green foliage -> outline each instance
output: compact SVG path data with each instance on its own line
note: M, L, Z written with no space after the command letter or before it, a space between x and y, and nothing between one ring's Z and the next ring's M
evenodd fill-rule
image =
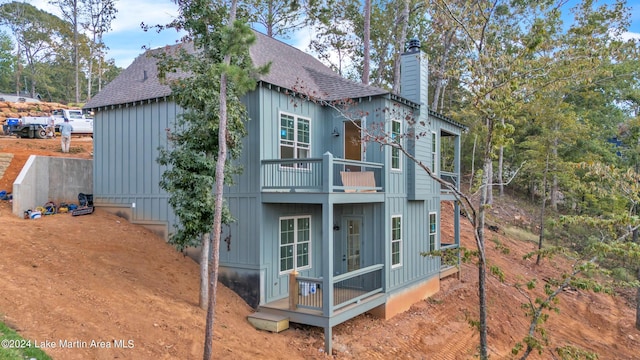
M587 350L581 349L571 345L567 345L560 347L556 348L556 351L562 360L598 360L599 358L598 354Z
M505 274L503 270L497 266L493 265L494 266L490 266L490 271L492 275L496 276L499 280L500 282L504 283L505 279Z
M244 123L249 120L245 107L239 98L256 86L256 75L267 71L269 65L255 69L248 52L255 39L255 35L245 23L237 21L230 27L224 25L228 8L220 4L215 5L207 1L192 1L182 7L182 18L172 25L188 31L191 41L167 50L155 52L161 79L170 85L175 102L185 110L176 121L174 130L167 134L169 145L165 148L159 148L158 163L168 168L164 171L160 184L161 188L170 194L169 202L179 220L169 241L179 249L202 244L202 235L210 232L213 224L216 197L223 195L214 192L216 166L220 135L225 137L231 159L238 159L242 150L242 139L246 133ZM227 99L227 134L219 134L220 115L219 110L220 78L223 73L228 76ZM233 185L233 176L242 170L226 161L224 184ZM228 224L234 220L226 204L222 213L222 223ZM229 66L223 61L225 56L232 57ZM186 75L178 77L174 75L179 72Z
M24 339L12 329L0 321L0 340L5 341L3 340L17 341L19 346L10 347L6 346L0 346L0 360L20 360L27 359L50 360L51 358L39 348L36 345L33 340ZM21 346L25 344L25 348Z
M67 103L75 99L75 79L74 52L71 44L75 43L72 24L25 2L14 1L0 4L0 24L6 27L16 50L12 46L10 50L11 58L11 66L7 70L0 64L0 90L15 92L17 90L26 91L32 96L40 94L43 100ZM102 84L109 82L121 71L111 61L104 58L104 53L91 54L89 50L100 46L80 32L77 42L80 61L86 64L101 61L103 70ZM79 82L81 93L85 93L88 76L96 76L80 70ZM4 62L6 57L3 51L5 44L3 38L0 42L0 63ZM10 85L6 83L4 77L11 79ZM98 85L94 81L92 87ZM97 65L93 68L97 72Z
M494 242L496 249L500 251L503 255L508 255L510 252L510 248L503 244L499 239L495 238L491 240Z
M0 30L0 92L8 93L15 89L15 79L12 78L13 70L16 64L16 59L12 52L14 47L11 38L4 32Z
M435 250L428 252L421 252L421 256L425 257L428 256L437 256L441 257L441 264L443 265L454 266L459 267L460 266L459 262L460 254L465 252L465 248L458 248L454 249Z

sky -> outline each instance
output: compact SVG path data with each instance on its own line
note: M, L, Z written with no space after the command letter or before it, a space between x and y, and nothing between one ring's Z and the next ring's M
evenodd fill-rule
M177 5L171 0L116 0L116 5L118 12L112 24L112 30L104 35L104 42L109 49L107 57L115 59L115 65L124 68L131 64L136 57L144 52L143 47L156 48L175 43L181 36L171 29L158 33L154 30L142 31L141 22L148 25L167 24L177 16ZM638 0L628 0L627 2L631 8L631 22L630 33L625 36L640 39L640 4ZM292 45L308 52L308 46L312 35L310 31L303 29L286 41ZM59 16L60 12L46 0L23 0L38 8ZM596 3L602 3L603 0L596 0Z

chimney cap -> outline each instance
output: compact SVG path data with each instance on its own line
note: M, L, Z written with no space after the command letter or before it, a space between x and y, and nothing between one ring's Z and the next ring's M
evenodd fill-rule
M413 37L413 38L409 40L407 48L407 52L415 52L420 51L421 46L420 41L417 37Z

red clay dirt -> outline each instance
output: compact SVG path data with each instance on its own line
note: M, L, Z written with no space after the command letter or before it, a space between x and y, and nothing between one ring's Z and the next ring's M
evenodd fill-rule
M25 220L12 215L9 202L3 200L0 204L0 318L26 338L36 341L55 359L197 359L202 357L205 312L198 307L198 265L147 230L98 209L94 214L75 217L63 213L34 220ZM406 312L386 321L363 315L333 328L334 359L472 359L477 352L478 334L467 322L477 319L477 271L473 265L463 265L461 281L453 278L444 279L440 292L430 299L418 303ZM601 359L640 359L640 332L634 328L635 311L624 298L571 290L560 295L560 313L551 315L546 327L550 341L541 354L534 353L530 359L552 359L557 347L569 345L598 353ZM511 348L527 334L528 321L519 305L527 300L508 284L552 276L570 263L558 257L540 267L522 257L535 244L512 240L499 233L488 232L487 253L491 263L502 268L507 275L505 284L491 278L488 283L489 342L490 356L495 359L512 358ZM329 358L323 351L323 329L295 325L279 334L256 330L245 319L253 310L230 290L220 284L216 312L214 352L217 359L314 359ZM73 138L71 154L61 154L59 140L19 139L0 136L0 153L14 153L13 161L0 182L0 190L8 190L30 154L91 158L92 142L90 138ZM493 213L498 223L531 222L524 212L506 203L495 206ZM462 219L463 245L471 249L475 247L470 226ZM443 237L453 235L451 219L445 216L442 226ZM496 249L495 238L512 251L506 256ZM129 348L114 348L114 344L123 344ZM452 214L448 207L442 214Z

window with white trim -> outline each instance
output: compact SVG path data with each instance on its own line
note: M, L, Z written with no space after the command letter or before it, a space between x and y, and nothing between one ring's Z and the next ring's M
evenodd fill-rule
M401 158L400 149L393 147L391 150L391 168L394 170L401 170ZM393 120L391 126L392 127L391 132L392 142L401 142L401 122L399 121Z
M286 217L280 218L280 243L279 247L280 273L288 272L292 270L299 270L306 269L311 267L310 259L311 245L311 233L310 224L311 216L296 216L292 217Z
M304 118L289 114L280 113L280 159L304 159L310 157L310 119ZM283 166L308 168L308 163L296 163L294 164L288 164Z
M437 175L438 173L438 166L437 162L438 158L438 153L437 148L438 150L437 136L436 132L432 132L432 167L431 169L433 173Z
M436 221L437 217L437 213L433 212L429 212L429 250L432 251L436 250L437 228L437 223Z
M402 220L401 216L392 216L391 221L391 263L392 267L397 267L402 265Z

